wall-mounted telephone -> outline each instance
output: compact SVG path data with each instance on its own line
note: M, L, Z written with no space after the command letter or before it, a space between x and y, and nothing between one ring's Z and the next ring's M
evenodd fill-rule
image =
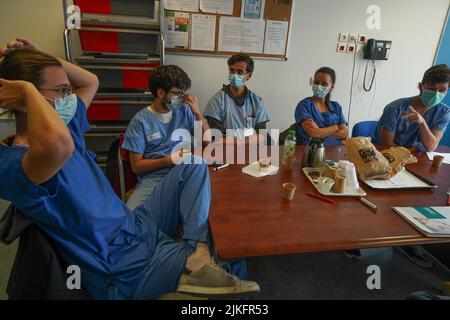
M392 47L392 41L369 39L364 49L364 53L363 58L369 60L388 60L390 55L391 45Z

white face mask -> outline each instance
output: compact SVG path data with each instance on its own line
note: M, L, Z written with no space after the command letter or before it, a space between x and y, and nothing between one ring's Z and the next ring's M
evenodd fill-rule
M76 94L72 94L64 98L49 99L51 98L45 97L45 98L55 103L55 109L64 121L66 125L72 120L76 113L78 103Z

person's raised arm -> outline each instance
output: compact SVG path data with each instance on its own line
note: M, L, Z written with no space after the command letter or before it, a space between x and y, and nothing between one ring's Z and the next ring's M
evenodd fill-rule
M419 131L420 139L425 148L427 152L435 151L439 144L439 143L443 136L443 132L436 130L431 130L422 115L413 108L411 106L409 109L410 113L403 113L402 115L405 121L419 125Z
M59 115L49 103L42 96L33 84L23 81L11 81L0 79L0 101L2 101L2 108L20 111L26 111L28 140L30 146L23 159L23 168L26 175L31 181L37 184L41 184L47 181L55 175L72 155L75 149L73 140L67 126Z
M74 89L74 93L83 101L87 108L88 108L95 96L99 86L99 82L97 76L90 72L64 60L58 59L62 65L68 76L70 82ZM19 37L10 42L4 47L0 49L0 57L4 56L13 51L18 49L34 51L42 51L37 46L30 41L24 38Z

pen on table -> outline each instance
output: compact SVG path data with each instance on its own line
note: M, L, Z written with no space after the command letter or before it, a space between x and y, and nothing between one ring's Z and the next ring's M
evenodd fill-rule
M314 198L318 199L325 202L333 204L334 202L334 200L321 196L311 192L308 192L307 195Z
M218 167L216 167L215 166L214 171L218 171L228 167L230 164L225 164Z
M364 204L368 207L372 209L376 213L378 208L377 206L368 200L364 198L360 197L362 198L359 198L362 203Z

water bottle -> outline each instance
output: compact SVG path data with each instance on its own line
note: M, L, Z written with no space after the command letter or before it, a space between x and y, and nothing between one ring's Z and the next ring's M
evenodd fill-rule
M296 152L296 134L295 130L290 130L286 139L284 143L283 163L284 165L284 161L287 157L291 156L295 156Z

